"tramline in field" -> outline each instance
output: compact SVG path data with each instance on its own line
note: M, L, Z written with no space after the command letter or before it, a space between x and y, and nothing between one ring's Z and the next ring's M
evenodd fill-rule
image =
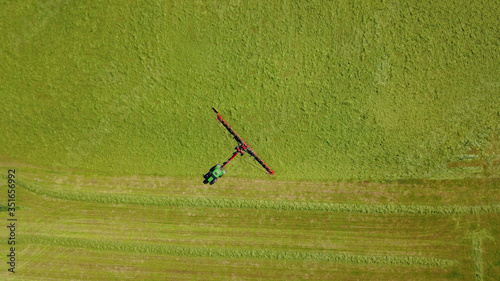
M235 148L236 150L233 154L225 163L216 165L211 168L208 173L205 174L203 183L205 184L209 183L212 185L221 177L227 172L223 168L239 154L243 156L247 152L266 170L268 174L273 175L274 171L262 160L232 128L222 117L220 113L214 108L212 108L217 115L217 119L230 133L234 138L239 145Z

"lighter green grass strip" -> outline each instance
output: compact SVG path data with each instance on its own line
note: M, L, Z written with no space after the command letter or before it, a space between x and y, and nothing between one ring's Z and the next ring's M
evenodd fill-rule
M487 239L495 242L495 239L490 235L486 229L478 230L472 232L470 236L472 240L472 244L473 256L475 272L475 281L480 281L484 280L483 275L484 277L483 258L484 253L483 250L483 240Z
M482 238L480 237L473 237L472 241L473 251L474 264L475 272L475 281L482 281L483 279L483 263L482 242Z
M356 264L383 265L397 265L420 266L443 267L452 266L459 262L455 260L417 257L385 256L367 256L338 253L310 252L297 252L270 250L263 249L255 250L234 249L220 248L197 248L174 246L170 246L147 243L129 243L113 241L105 241L47 236L28 235L19 239L20 243L86 248L95 250L129 252L145 254L155 254L181 256L200 257L239 258L249 258L279 260L293 260L319 262L332 262Z
M129 204L159 206L198 207L231 208L256 209L284 210L297 211L323 211L332 212L355 213L394 214L437 215L468 214L500 213L500 204L485 205L479 206L462 206L458 205L448 206L401 205L388 204L384 205L351 204L305 202L279 201L239 199L212 198L202 197L178 197L144 196L116 194L90 193L86 193L70 191L61 191L48 189L35 184L22 181L20 185L30 191L37 194L59 199L99 203L110 204Z

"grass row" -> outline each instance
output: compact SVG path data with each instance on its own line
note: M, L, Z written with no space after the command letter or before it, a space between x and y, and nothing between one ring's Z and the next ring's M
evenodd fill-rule
M59 246L76 247L107 251L133 252L147 254L159 254L180 256L201 257L240 258L250 258L280 260L293 260L323 262L332 262L356 264L397 265L422 266L443 267L454 265L458 263L456 260L403 256L371 256L353 255L341 253L307 252L294 252L262 249L256 250L213 248L201 248L174 246L160 245L140 243L129 243L113 241L102 241L86 239L67 238L50 236L31 235L21 237L20 243Z
M482 281L483 279L483 259L482 254L483 256L482 249L482 241L480 237L473 237L472 241L473 253L474 260L475 276L475 281Z
M484 280L483 275L484 277L483 258L483 239L488 239L493 241L495 240L491 237L486 229L484 229L479 231L477 230L471 233L472 246L474 263L475 275L475 281L480 281Z
M496 204L476 206L462 206L458 205L444 206L404 205L382 204L377 205L303 202L257 200L239 199L197 197L173 197L143 196L116 194L104 194L51 190L32 183L21 181L19 185L30 191L37 194L59 199L109 204L129 204L159 206L207 207L222 208L268 209L275 210L306 211L323 211L332 212L355 213L396 214L437 215L466 214L473 214L496 213L500 213L500 204Z

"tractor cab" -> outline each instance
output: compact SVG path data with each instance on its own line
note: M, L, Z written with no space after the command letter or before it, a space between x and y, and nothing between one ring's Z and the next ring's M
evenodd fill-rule
M204 179L205 179L203 183L205 184L210 183L208 184L212 185L216 182L218 178L222 177L226 172L220 164L218 164L213 167L212 167L208 173L204 175Z

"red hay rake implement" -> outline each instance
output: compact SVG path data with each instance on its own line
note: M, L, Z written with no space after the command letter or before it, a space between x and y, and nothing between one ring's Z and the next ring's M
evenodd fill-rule
M226 171L222 169L239 154L243 156L246 152L256 159L256 161L266 170L268 174L272 175L275 173L247 144L232 128L222 117L220 113L214 108L212 108L217 115L217 119L229 132L234 138L239 145L235 148L236 150L230 158L222 165L217 165L212 168L204 177L205 179L204 183L208 183L212 184L216 182L218 178L224 175Z

